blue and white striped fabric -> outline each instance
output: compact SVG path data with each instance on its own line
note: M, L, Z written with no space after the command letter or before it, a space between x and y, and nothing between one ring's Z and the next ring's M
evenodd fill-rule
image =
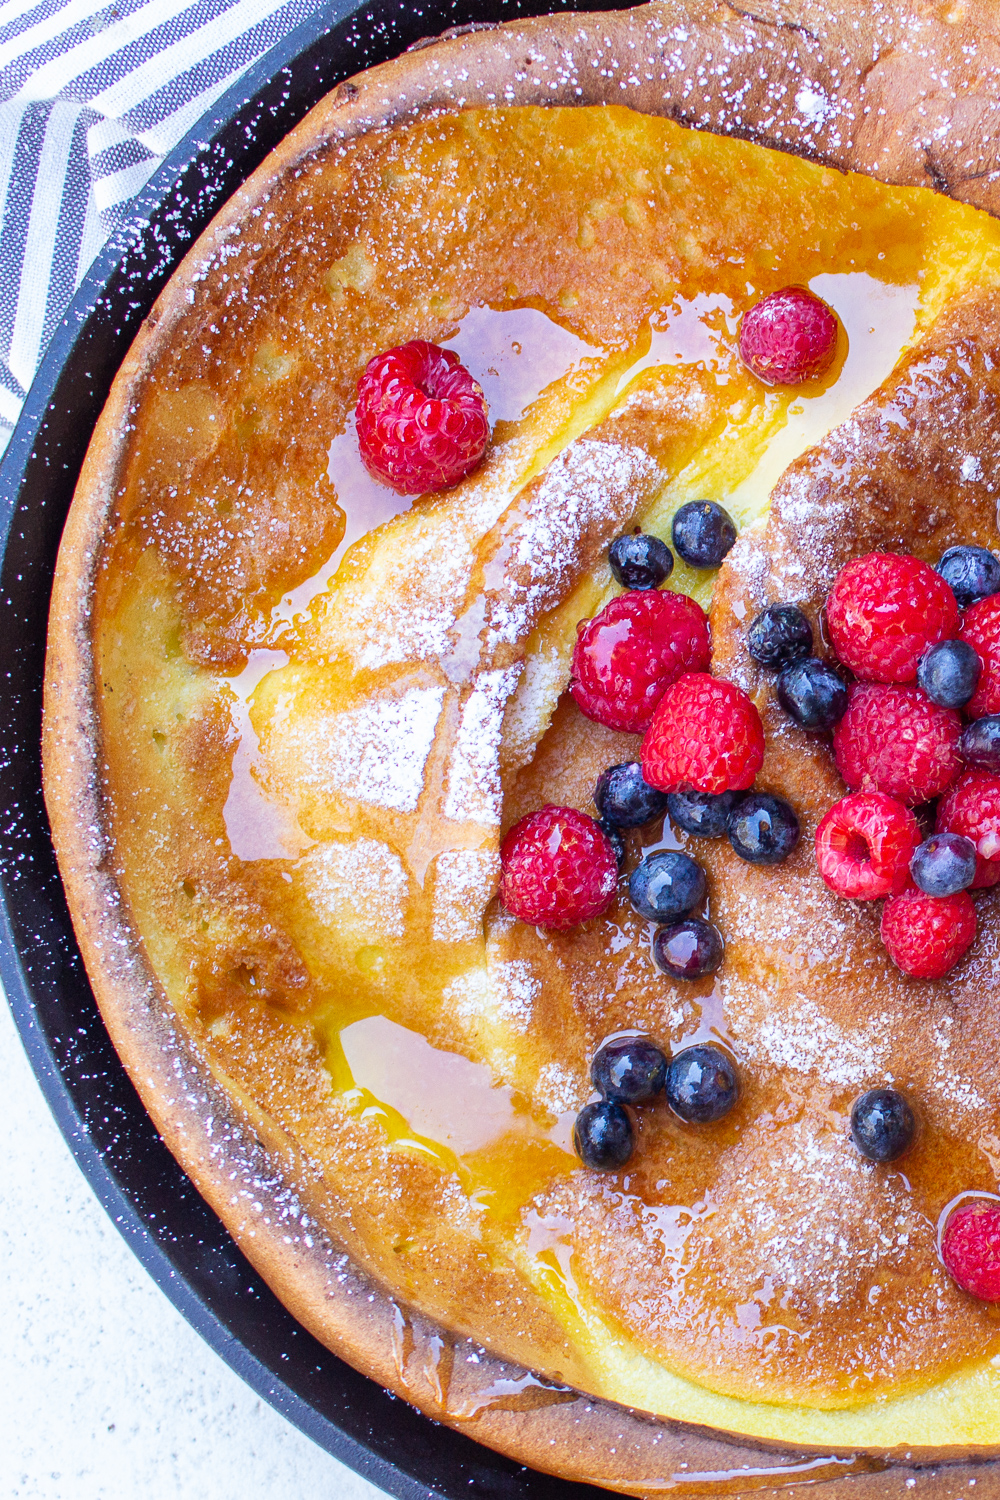
M99 248L127 214L131 200L178 141L245 70L321 4L323 0L49 0L0 0L0 454L6 445L47 342Z

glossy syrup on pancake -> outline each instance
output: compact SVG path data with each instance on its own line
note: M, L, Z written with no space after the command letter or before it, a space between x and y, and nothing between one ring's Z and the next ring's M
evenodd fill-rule
M864 1442L866 1402L896 1397L898 1433L921 1431L920 1393L982 1364L999 1342L993 1316L952 1289L933 1253L936 1216L957 1190L994 1184L998 1137L985 1012L965 1023L953 983L919 987L893 977L864 922L822 889L803 848L784 872L747 870L718 847L709 852L711 910L726 931L728 960L715 985L674 986L651 967L647 931L622 896L609 914L562 938L514 924L493 902L500 831L546 799L586 808L600 770L635 754L636 742L585 722L563 695L575 626L611 593L606 544L632 522L666 536L673 511L688 498L719 498L746 525L762 512L780 472L810 445L825 530L795 520L756 543L752 529L725 569L713 612L717 672L747 674L740 629L771 594L818 611L837 566L869 535L916 551L994 537L995 503L982 450L990 415L992 326L981 298L965 333L941 309L998 280L997 230L973 211L615 109L447 114L333 149L275 197L258 233L231 247L232 300L208 322L197 307L139 406L95 607L103 737L119 877L158 977L220 1077L303 1154L319 1214L382 1281L452 1328L481 1335L545 1374L647 1409L794 1439L800 1409L826 1441ZM349 422L355 380L368 355L415 335L456 347L492 399L495 441L483 469L454 491L408 506L359 472ZM638 1166L609 1181L583 1172L569 1148L569 1123L589 1093L588 1058L606 1034L638 1027L675 1046L710 1027L727 1036L743 1064L744 1099L726 1122L694 1132L657 1107L644 1116ZM810 285L836 307L847 334L822 388L792 395L753 382L733 354L739 312L760 294L791 281ZM893 1077L920 1100L924 1133L904 1176L853 1160L844 1117L856 1092ZM762 784L791 795L809 826L840 793L826 750L780 724L754 679L771 738ZM901 391L948 391L955 483ZM856 439L825 435L874 392ZM712 585L678 567L670 585L707 597ZM973 983L988 1010L989 968Z

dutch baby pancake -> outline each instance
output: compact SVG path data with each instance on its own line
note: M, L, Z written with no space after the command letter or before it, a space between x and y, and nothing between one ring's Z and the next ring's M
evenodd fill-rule
M876 8L864 22L828 8L652 4L631 12L524 22L437 42L335 89L237 194L176 271L121 370L87 456L62 543L51 616L45 711L45 797L78 938L107 1026L149 1111L187 1172L294 1314L327 1345L429 1413L537 1467L627 1491L790 1482L917 1484L907 1462L980 1458L1000 1453L1000 942L994 886L1000 853L1000 246L994 13L985 7Z

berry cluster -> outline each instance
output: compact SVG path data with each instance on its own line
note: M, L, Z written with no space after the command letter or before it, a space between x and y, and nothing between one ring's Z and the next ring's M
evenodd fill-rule
M633 1122L627 1108L648 1102L663 1093L672 1112L685 1123L702 1124L717 1121L729 1113L739 1097L739 1080L735 1065L728 1053L715 1044L691 1046L669 1057L651 1041L634 1035L608 1039L591 1060L591 1080L601 1099L585 1105L574 1125L574 1146L584 1166L611 1172L626 1164L634 1152L635 1134Z
M508 910L526 922L564 930L603 912L615 895L613 866L625 863L624 831L670 815L680 827L697 836L729 836L734 851L747 862L773 864L785 859L799 839L799 824L793 809L779 797L750 791L765 754L763 728L755 705L741 689L708 673L711 651L707 617L690 597L658 590L673 568L672 553L658 538L637 533L617 537L608 555L614 576L627 590L578 627L569 688L584 715L615 730L644 734L640 761L614 765L603 773L593 794L599 822L573 809L548 806L522 820L508 833L501 850L501 896ZM694 979L716 971L725 956L721 933L695 912L707 894L704 870L686 854L662 849L643 861L629 876L630 899L638 913L659 925L652 942L653 959L661 970L677 979ZM682 508L674 522L673 542L687 562L695 557L695 542L721 535L726 551L736 531L721 508L698 502Z
M826 603L827 630L841 668L814 657L811 624L796 607L779 603L762 612L749 628L748 649L753 660L778 671L777 697L790 716L805 729L832 730L835 762L851 792L826 813L816 832L816 859L821 877L838 896L859 900L884 899L881 938L898 968L916 978L940 978L956 964L974 940L977 916L969 891L1000 881L1000 592L1000 560L979 547L951 547L934 568L912 556L877 552L852 560L840 571ZM938 798L936 832L925 839L911 808ZM972 720L963 729L962 711Z

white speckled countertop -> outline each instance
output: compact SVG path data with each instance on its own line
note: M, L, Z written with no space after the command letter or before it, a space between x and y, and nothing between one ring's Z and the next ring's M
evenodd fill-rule
M248 1500L380 1500L383 1493L326 1454L257 1397L188 1326L151 1280L102 1211L58 1131L28 1065L6 1004L0 994L0 1137L6 1144L0 1183L0 1378L4 1436L0 1446L0 1500Z

